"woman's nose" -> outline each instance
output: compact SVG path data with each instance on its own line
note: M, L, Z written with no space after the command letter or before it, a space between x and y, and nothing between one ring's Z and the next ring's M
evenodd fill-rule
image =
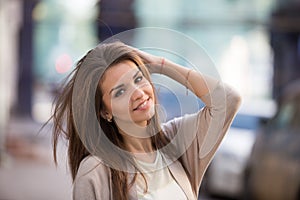
M144 95L145 94L142 88L138 87L135 87L131 97L133 99L131 100L136 100L142 98Z

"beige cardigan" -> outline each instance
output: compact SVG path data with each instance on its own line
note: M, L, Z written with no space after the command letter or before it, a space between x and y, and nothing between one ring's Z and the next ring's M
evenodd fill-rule
M175 138L171 141L185 150L180 160L173 161L167 166L170 172L176 181L183 190L189 200L197 200L198 196L198 191L204 174L212 158L221 142L231 123L238 109L240 102L240 97L233 89L222 83L218 83L210 86L212 89L210 93L200 99L205 103L205 107L195 114L191 114L171 120L162 126L166 134L170 139ZM74 182L73 195L73 200L113 200L111 176L110 173L110 168L103 164L99 158L95 156L89 156L81 162L78 172ZM137 200L136 186L134 184L129 191L130 199ZM179 136L176 139L176 134Z

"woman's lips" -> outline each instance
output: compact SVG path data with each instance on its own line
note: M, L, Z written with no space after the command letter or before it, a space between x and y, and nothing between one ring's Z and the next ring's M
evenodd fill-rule
M150 102L151 104L150 100L151 102L151 98L149 98L147 99L141 103L135 108L132 110L135 111L140 110L141 111L149 109L150 105L151 106Z

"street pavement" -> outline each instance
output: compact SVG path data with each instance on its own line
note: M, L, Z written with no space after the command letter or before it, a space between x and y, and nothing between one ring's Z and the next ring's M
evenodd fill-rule
M8 124L6 133L7 137L6 146L7 147L1 159L0 168L0 200L71 200L72 181L67 166L65 145L61 144L59 149L60 153L59 160L59 165L55 167L53 160L51 142L51 131L49 125L39 132L42 124L34 122L30 119L14 118Z

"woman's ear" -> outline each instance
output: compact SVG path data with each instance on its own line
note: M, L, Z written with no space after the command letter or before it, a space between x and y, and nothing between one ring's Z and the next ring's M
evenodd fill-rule
M100 111L100 113L101 117L105 119L110 122L112 121L112 114L111 114L108 112L104 110Z

